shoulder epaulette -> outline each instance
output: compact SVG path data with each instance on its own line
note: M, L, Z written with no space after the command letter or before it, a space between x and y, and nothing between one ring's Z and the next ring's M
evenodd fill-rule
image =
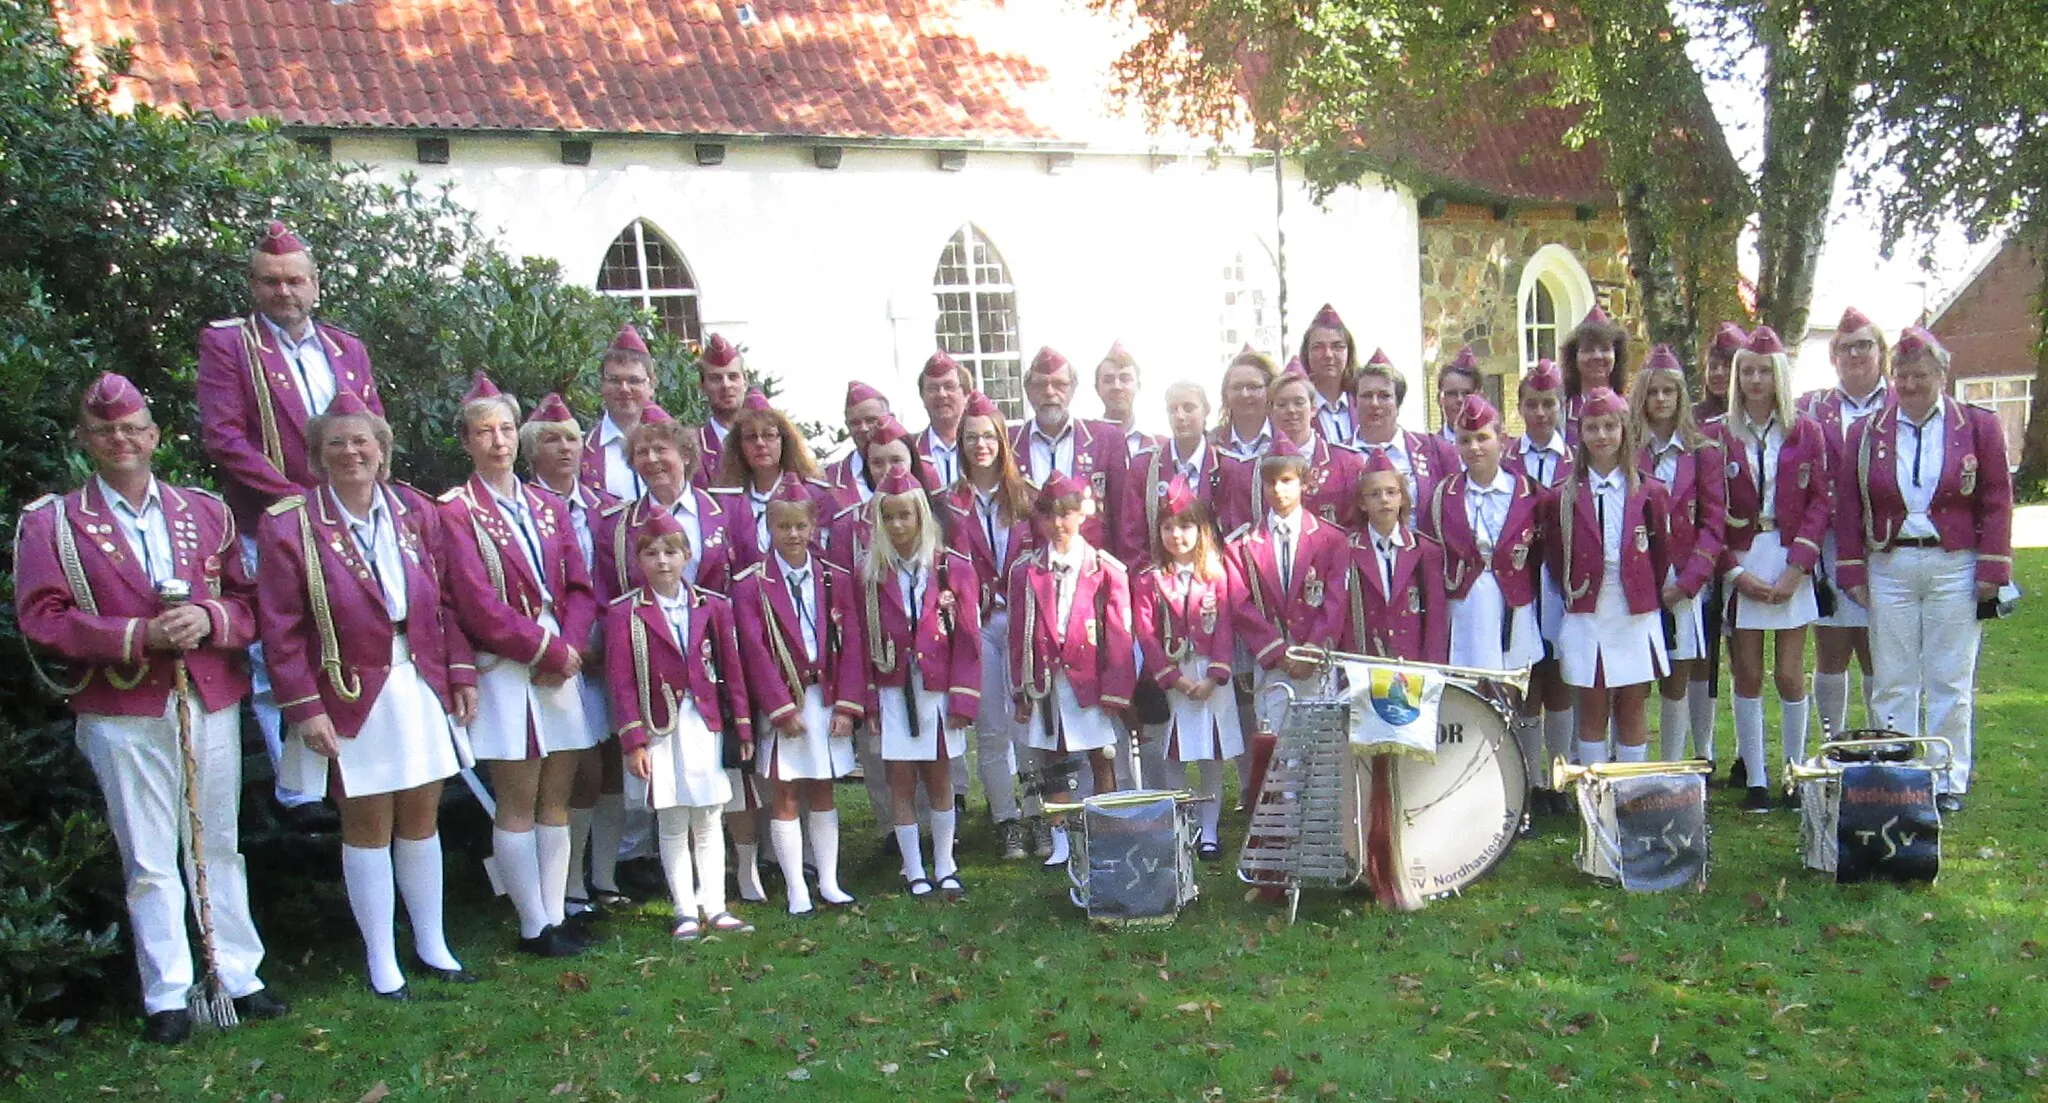
M1363 449L1355 443L1330 440L1326 440L1325 444L1332 449L1363 455Z
M1226 544L1238 542L1248 536L1253 531L1254 525L1247 522L1229 534L1225 538Z
M838 489L833 483L822 477L811 477L804 480L807 485L820 489L829 490Z
M60 495L53 493L46 493L27 505L21 512L25 515L48 507L60 499Z
M1101 549L1096 549L1098 559L1108 568L1113 568L1116 572L1128 574L1128 569L1122 561L1109 552Z
M322 328L351 338L360 339L353 332L325 320L316 320L316 324Z
M765 560L751 564L733 577L735 582L760 575L764 572Z
M741 487L713 486L700 488L710 495L723 497L737 495L743 492Z
M693 584L690 588L701 603L722 604L730 604L731 600L730 596L722 593L697 586Z
M234 328L243 325L247 319L243 317L237 316L214 320L208 323L208 328Z
M945 547L940 549L940 553L941 557L950 557L971 564L971 557L956 548L950 547Z
M847 568L835 562L825 560L821 557L815 557L823 569L822 573L844 575L850 576L852 572Z
M611 600L608 604L614 606L635 601L643 595L643 588L635 588Z
M834 523L845 518L857 518L858 513L864 509L868 503L864 502L858 502L843 508L829 519L828 523Z
M436 500L442 503L450 503L461 499L464 495L465 486L456 486L444 491Z
M602 506L599 511L601 517L609 517L618 514L632 504L629 500L622 499L608 505Z
M284 497L273 503L265 510L266 514L275 516L282 515L303 508L306 503L304 495L295 494Z
M181 486L177 488L186 493L199 495L225 505L224 499L220 493L203 487L195 486Z

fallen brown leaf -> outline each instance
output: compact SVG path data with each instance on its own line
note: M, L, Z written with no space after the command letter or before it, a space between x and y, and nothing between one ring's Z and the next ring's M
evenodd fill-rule
M1949 988L1952 982L1951 978L1946 975L1930 975L1927 980L1927 986L1932 991L1939 991Z
M574 992L578 993L591 991L591 982L585 974L572 971L566 971L558 975L556 983L559 992L564 994Z
M359 1098L358 1103L378 1103L391 1095L391 1090L386 1082L379 1080Z
M1068 1091L1066 1083L1062 1081L1047 1081L1042 1087L1045 1095L1058 1103L1063 1103L1067 1099Z

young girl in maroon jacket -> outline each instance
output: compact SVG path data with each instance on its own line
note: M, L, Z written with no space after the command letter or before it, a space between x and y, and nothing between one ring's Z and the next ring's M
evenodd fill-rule
M1409 523L1408 481L1384 452L1374 452L1365 462L1365 472L1355 490L1363 523L1349 539L1350 573L1346 588L1349 612L1339 647L1352 653L1401 660L1441 663L1448 661L1449 635L1443 549L1436 541L1420 536Z
M753 755L745 673L738 650L730 601L686 582L681 575L693 552L679 521L666 511L655 511L635 538L635 560L647 583L611 605L605 623L606 680L611 691L625 768L645 783L656 818L659 854L674 905L674 938L693 942L707 927L715 932L749 933L753 928L726 910L722 814L733 793L731 772L723 766L728 723L743 762Z
M1198 764L1201 826L1200 856L1212 860L1220 854L1218 831L1224 762L1244 753L1237 701L1230 685L1235 639L1231 610L1244 599L1242 584L1226 570L1207 506L1186 479L1177 475L1167 483L1159 499L1150 565L1132 583L1133 620L1143 660L1141 674L1165 692L1169 715L1166 722L1150 726L1149 740L1163 741L1171 770L1166 788L1177 788L1185 779L1185 763Z
M1647 759L1646 704L1650 683L1669 673L1658 601L1667 563L1668 493L1660 482L1644 479L1636 467L1637 445L1625 402L1613 391L1603 387L1586 392L1580 414L1580 441L1573 469L1542 511L1549 560L1556 563L1567 608L1558 664L1564 681L1576 689L1580 761L1589 765L1606 762L1610 717L1618 737L1617 759L1637 763Z
M885 764L895 833L907 888L912 896L929 896L935 889L953 900L966 896L953 851L957 827L951 764L966 754L964 731L976 714L981 682L979 582L969 557L945 547L923 487L905 471L895 470L883 479L869 505L875 537L861 566L859 604L868 660L866 713L879 732L881 758ZM916 815L917 786L921 779L931 807L933 877L927 879Z

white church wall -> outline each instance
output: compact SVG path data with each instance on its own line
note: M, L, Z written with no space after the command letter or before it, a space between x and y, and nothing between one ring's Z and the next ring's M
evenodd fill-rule
M691 141L598 139L590 166L562 166L554 140L457 136L447 165L417 165L410 138L338 138L334 158L369 165L382 177L413 173L427 186L447 182L515 254L554 257L570 279L594 284L607 247L636 217L651 222L681 250L695 278L703 324L745 346L749 365L781 378L788 408L798 417L837 421L846 380L859 377L883 390L913 428L925 419L916 399L916 373L935 346L933 272L947 240L965 223L976 225L1001 253L1015 284L1023 358L1050 344L1079 365L1084 379L1078 412L1095 415L1091 369L1113 340L1121 340L1142 363L1141 426L1163 428L1160 392L1176 378L1193 378L1214 391L1226 353L1220 333L1224 265L1239 249L1271 252L1277 244L1273 172L1237 158L1156 165L1147 157L1077 155L1066 170L1049 174L1041 152L969 152L964 171L941 171L930 149L847 148L837 170L817 169L808 146L733 142L720 166L696 166ZM1297 345L1302 328L1324 300L1335 304L1365 346L1383 345L1400 364L1420 363L1417 218L1412 194L1375 183L1338 191L1319 207L1290 179L1284 213L1288 308L1284 346ZM1411 394L1407 416L1421 424L1421 395Z

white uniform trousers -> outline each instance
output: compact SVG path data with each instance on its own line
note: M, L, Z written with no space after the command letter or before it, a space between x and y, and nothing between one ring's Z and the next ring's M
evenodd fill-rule
M273 795L280 805L288 808L320 802L322 795L301 792L285 786L281 766L285 734L282 718L271 685L263 647L260 641L251 643L247 649L252 685L250 704L265 742L266 750L276 778L273 787ZM242 557L251 578L259 577L257 543L251 533L240 536Z
M1876 553L1868 557L1870 637L1875 688L1871 704L1873 722L1905 734L1938 736L1951 742L1955 758L1948 771L1936 775L1940 792L1967 792L1973 763L1973 698L1981 625L1976 619L1976 554L1972 551L1949 552L1938 548L1910 548Z
M200 950L188 939L186 879L197 875L188 859L181 870L180 845L188 836L182 753L174 704L157 717L79 715L75 739L89 761L107 802L110 824L120 852L146 1013L186 1008ZM201 715L193 698L195 755L199 765L198 799L217 967L227 994L239 998L263 988L257 974L265 951L249 915L245 862L237 847L241 765L239 714L237 705Z
M1033 761L1028 754L1028 727L1016 723L1006 659L1008 644L1008 611L1000 610L987 615L982 628L982 679L980 703L976 719L974 746L977 768L992 819L999 823L1039 814L1042 799L1035 795L1021 795L1018 780L1019 764Z

